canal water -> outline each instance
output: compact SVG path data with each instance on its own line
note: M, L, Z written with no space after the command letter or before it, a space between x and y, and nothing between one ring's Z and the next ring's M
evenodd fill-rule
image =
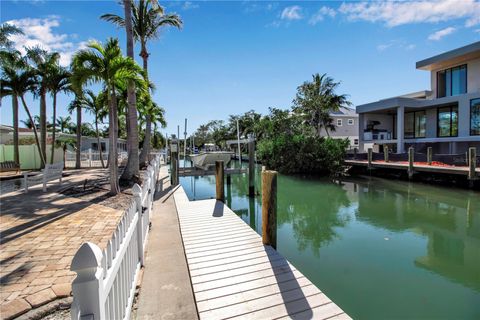
M278 179L278 250L316 285L351 316L357 319L480 319L480 192L376 178L358 177L337 181L321 178L296 177L280 175ZM248 177L244 175L233 175L231 186L225 186L226 202L244 221L261 235L261 194L253 199L248 198ZM182 177L180 181L191 201L215 197L215 176ZM260 190L260 175L257 169L256 190Z

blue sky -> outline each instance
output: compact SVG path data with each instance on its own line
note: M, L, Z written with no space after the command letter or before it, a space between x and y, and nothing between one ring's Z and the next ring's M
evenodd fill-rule
M480 2L472 0L429 0L421 2L339 2L335 1L313 2L194 1L162 2L168 12L177 12L185 22L182 30L166 29L159 40L149 43L149 76L156 84L155 101L165 108L168 126L164 132L175 133L177 124L183 126L184 118L189 118L189 133L201 124L213 119L226 119L229 114L238 114L252 109L265 114L269 107L289 108L296 91L296 87L316 73L325 73L342 83L338 92L348 94L352 103L356 105L392 96L429 88L429 74L415 69L415 62L439 53L480 40ZM7 1L1 0L1 19L24 27L27 36L17 39L18 46L39 44L48 49L61 51L63 64L68 63L74 51L92 39L103 41L109 37L118 37L124 49L125 32L98 18L105 13L123 14L119 1ZM11 124L11 100L3 99L0 114L2 124ZM60 96L58 114L65 117L71 96ZM27 100L33 113L38 114L38 101L29 96ZM92 116L85 114L86 121L92 122ZM21 109L20 118L25 120L26 114Z

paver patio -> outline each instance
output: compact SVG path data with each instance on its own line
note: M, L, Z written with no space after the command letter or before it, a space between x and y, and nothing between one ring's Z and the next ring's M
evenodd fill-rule
M69 269L72 258L82 243L88 241L95 243L101 248L105 247L113 232L123 212L112 208L71 197L65 196L57 192L60 187L52 186L47 193L41 192L41 187L35 187L26 194L22 191L11 192L0 196L0 230L1 234L0 247L0 298L1 318L7 318L15 314L46 303L54 299L70 295L71 283L75 276ZM68 177L64 185L83 181L86 176L104 174L100 171L88 171Z

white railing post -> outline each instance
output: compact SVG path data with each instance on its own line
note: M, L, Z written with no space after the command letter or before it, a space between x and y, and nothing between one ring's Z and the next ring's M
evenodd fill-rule
M136 209L138 213L138 220L136 228L137 228L138 246L139 258L141 266L144 266L144 255L143 246L144 242L143 229L143 217L142 194L142 189L138 184L134 184L133 189L132 187L132 192L134 196L134 200L136 203Z
M103 289L103 282L102 253L99 247L92 243L87 242L82 245L73 258L70 270L76 272L77 276L72 284L73 300L71 310L71 315L72 319L105 319L105 299Z
M92 150L93 149L89 148L88 152L89 164L90 169L92 166Z

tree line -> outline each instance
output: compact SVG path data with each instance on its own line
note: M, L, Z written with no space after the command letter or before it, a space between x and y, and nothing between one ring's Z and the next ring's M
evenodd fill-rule
M166 126L164 109L151 98L156 86L148 78L149 42L158 38L163 27L172 26L180 29L184 24L179 15L166 13L156 0L122 1L124 15L104 14L100 18L126 30L127 55L123 54L117 38L110 38L103 42L90 41L85 49L78 50L74 55L71 64L67 67L60 65L60 53L50 52L39 47L26 47L23 54L15 48L11 36L24 34L22 30L16 26L5 23L0 26L0 47L1 99L8 96L12 98L14 161L19 163L19 108L23 107L27 115L22 121L26 126L32 129L42 165L53 162L55 150L54 145L58 145L57 132L76 132L76 167L80 168L81 135L96 136L101 159L103 165L103 158L100 137L109 137L108 162L111 194L119 193L119 178L128 184L139 179L139 170L148 160L152 142L158 146L163 139L157 129ZM71 117L57 117L57 97L60 92L71 96L72 100L68 106L68 111L76 114L76 124L72 124ZM117 142L119 137L127 139L128 162L122 176L118 178ZM25 98L28 94L33 95L34 99L39 101L40 115L33 115ZM134 42L139 43L143 67L134 61ZM90 125L82 122L82 110L86 110L94 116L94 123ZM47 131L51 132L52 147L49 155L46 151ZM47 107L52 113L51 123L47 119ZM47 106L47 94L51 96L52 106ZM108 122L107 131L101 129L101 123ZM101 89L95 93L92 88L99 85Z

